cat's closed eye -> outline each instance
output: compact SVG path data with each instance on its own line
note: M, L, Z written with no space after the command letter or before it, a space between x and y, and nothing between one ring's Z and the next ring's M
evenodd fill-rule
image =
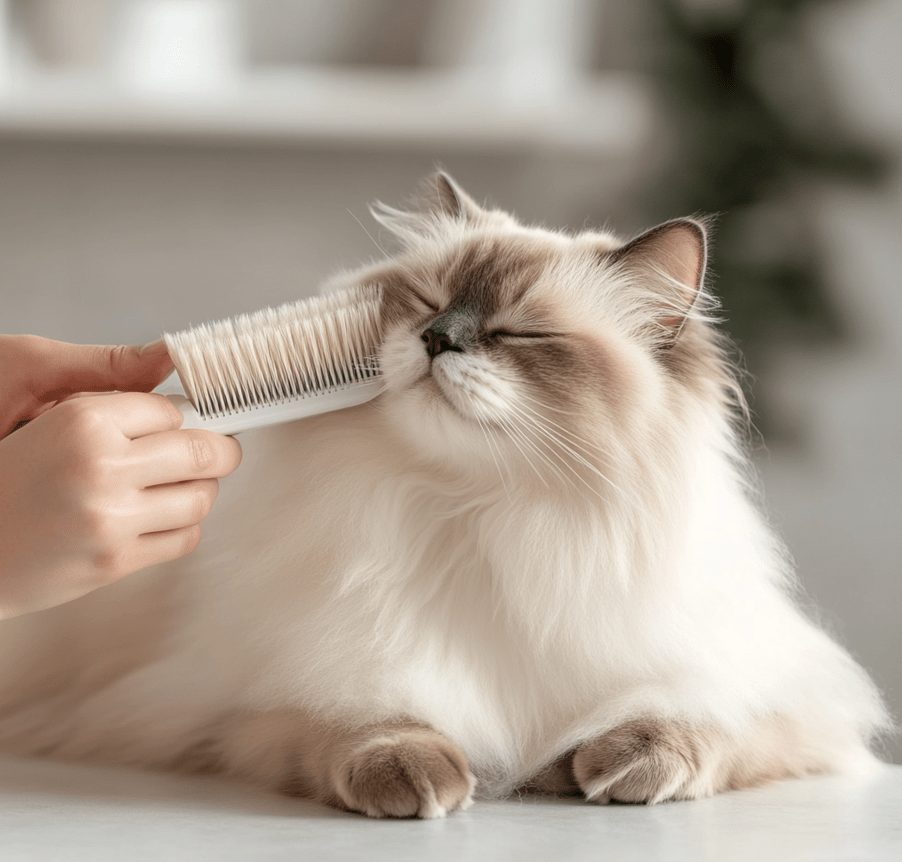
M518 339L539 339L560 337L561 333L529 330L493 330L486 335L487 340Z
M438 314L441 310L440 306L432 300L428 299L418 291L410 289L409 292L414 299L420 304L434 313Z

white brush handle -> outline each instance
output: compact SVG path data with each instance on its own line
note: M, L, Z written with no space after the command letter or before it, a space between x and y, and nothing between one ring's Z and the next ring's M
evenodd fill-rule
M376 397L382 389L382 382L377 379L275 405L241 411L225 416L207 419L200 415L184 394L164 393L184 415L183 428L201 428L223 434L232 435L249 430L288 422L365 403Z

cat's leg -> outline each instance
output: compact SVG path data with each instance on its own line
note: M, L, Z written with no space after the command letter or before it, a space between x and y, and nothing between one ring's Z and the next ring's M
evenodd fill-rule
M775 779L821 771L824 765L817 756L806 756L804 742L791 724L777 719L756 722L741 741L715 727L644 716L624 723L577 748L573 756L573 776L588 799L601 803L612 801L646 803L705 797L724 790L755 786Z
M354 728L315 720L297 710L284 710L245 716L228 740L227 769L257 780L288 793L310 797L327 804L377 817L402 817L439 818L452 811L470 806L475 783L464 754L449 740L426 725L404 719ZM272 745L273 738L285 740L287 744Z

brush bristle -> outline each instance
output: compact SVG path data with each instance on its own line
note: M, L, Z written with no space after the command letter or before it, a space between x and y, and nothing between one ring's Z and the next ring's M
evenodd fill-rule
M365 285L187 329L164 337L188 399L205 420L316 395L376 379L380 374L375 355L380 339L381 288L376 285Z

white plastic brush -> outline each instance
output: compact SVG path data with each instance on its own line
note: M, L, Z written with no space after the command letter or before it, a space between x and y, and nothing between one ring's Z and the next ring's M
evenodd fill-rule
M375 356L380 339L381 288L371 284L199 326L163 336L185 393L168 395L185 415L184 428L204 428L228 435L361 404L375 397L381 389L381 376Z

